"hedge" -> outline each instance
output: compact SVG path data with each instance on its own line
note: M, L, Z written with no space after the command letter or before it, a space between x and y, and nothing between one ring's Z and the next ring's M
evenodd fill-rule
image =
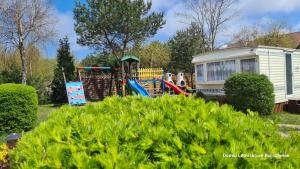
M299 134L293 133L289 139L283 138L278 134L276 124L269 120L265 121L254 113L246 114L239 112L235 112L231 106L226 105L220 106L212 101L206 104L204 100L181 96L165 96L161 98L144 98L136 96L123 98L114 97L105 99L103 102L90 104L84 107L74 107L64 106L59 110L52 113L47 121L42 123L30 133L24 135L14 150L10 154L12 168L21 168L25 169L38 168L104 168L108 169L157 168L235 168L294 168L300 164L298 159L300 150ZM226 154L288 154L290 158L225 158Z
M227 79L224 86L225 92L227 99L228 103L234 106L237 110L245 112L249 109L252 111L256 111L262 115L267 115L272 113L274 108L275 103L275 99L273 85L268 79L266 75L252 74L235 74Z
M38 99L37 98L36 90L32 87L20 84L2 84L0 87L0 133L18 132L23 131L27 131L31 129L35 126L37 118Z

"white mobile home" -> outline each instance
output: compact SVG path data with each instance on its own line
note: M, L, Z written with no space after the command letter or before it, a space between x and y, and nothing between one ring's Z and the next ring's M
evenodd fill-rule
M265 46L257 46L259 47L247 48L235 48L219 50L195 56L192 61L195 65L196 89L201 91L205 94L212 95L224 95L224 83L227 77L234 73L248 72L252 72L266 75L274 85L275 99L275 103L282 103L286 102L290 99L300 98L300 49L294 49Z

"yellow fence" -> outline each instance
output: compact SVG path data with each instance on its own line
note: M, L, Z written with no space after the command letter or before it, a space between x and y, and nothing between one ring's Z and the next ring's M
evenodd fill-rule
M141 68L138 70L139 80L144 80L156 78L161 78L163 73L163 69L161 68Z

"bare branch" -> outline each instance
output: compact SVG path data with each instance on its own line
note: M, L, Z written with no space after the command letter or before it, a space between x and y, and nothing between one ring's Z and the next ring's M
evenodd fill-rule
M0 0L0 41L4 46L5 48L14 50L18 48L22 63L22 82L26 84L26 65L27 59L25 49L32 45L36 45L41 44L48 41L55 35L53 27L55 20L51 16L52 9L50 4L45 0Z
M194 23L198 25L198 27L203 29L207 38L207 40L210 46L210 50L214 50L215 48L215 43L217 35L224 27L227 22L232 19L232 17L237 13L232 9L233 3L237 1L235 0L186 0L186 6L189 12L190 13L184 13L178 14L186 18L188 18Z

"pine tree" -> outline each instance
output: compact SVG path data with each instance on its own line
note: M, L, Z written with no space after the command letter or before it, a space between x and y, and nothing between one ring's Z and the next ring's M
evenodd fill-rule
M62 103L67 102L67 97L65 85L63 75L63 69L66 76L66 81L71 81L75 79L75 73L74 75L75 68L74 63L74 59L70 52L70 46L69 42L68 37L64 37L66 38L60 39L60 46L58 50L57 51L57 66L54 72L54 78L52 82L52 96L51 98L52 102L57 103Z
M152 5L152 1L136 0L86 0L86 2L82 3L78 0L75 6L74 11L75 30L78 36L78 43L81 45L91 47L103 53L111 53L115 58L118 62L120 59L127 51L138 43L142 42L148 38L152 38L165 23L163 12L153 12L151 9Z

